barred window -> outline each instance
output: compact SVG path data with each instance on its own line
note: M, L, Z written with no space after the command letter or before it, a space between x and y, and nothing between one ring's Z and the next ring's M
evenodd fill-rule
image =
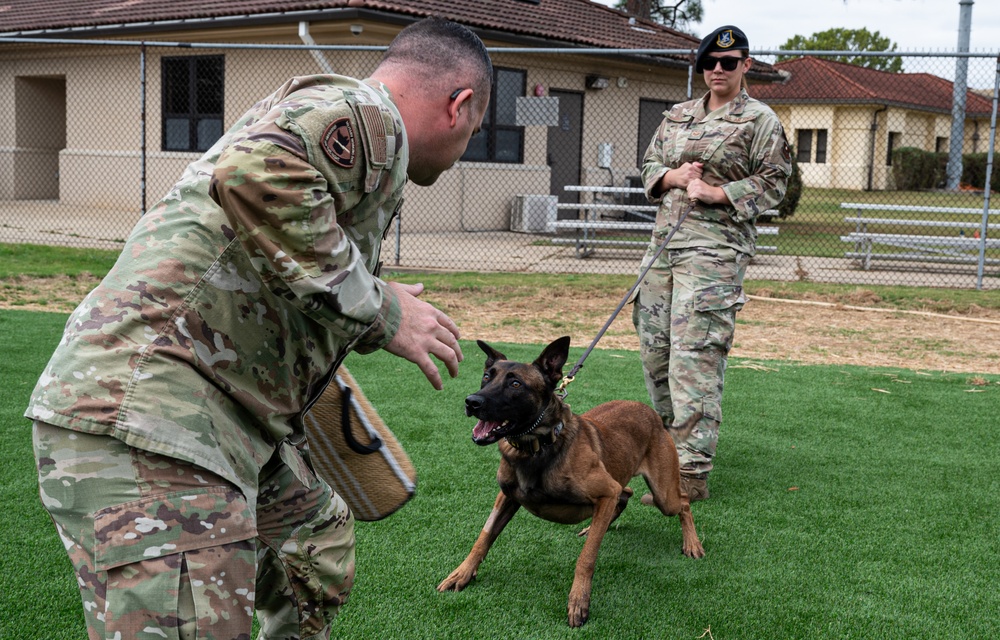
M797 134L796 157L797 162L802 163L807 163L814 162L818 164L822 164L826 163L827 155L827 149L828 129L798 129ZM815 138L815 156L813 156L813 142Z
M827 149L827 129L816 129L816 143L815 162L818 164L822 164L826 163Z
M161 62L162 84L162 149L170 151L205 151L223 134L224 88L224 55L209 56L164 57Z
M525 95L526 71L514 69L495 68L490 102L486 111L480 132L472 137L462 160L509 163L523 163L524 127L515 125L516 113L516 99Z
M812 152L812 141L813 129L799 129L797 132L797 142L796 146L797 156L797 162L802 163L807 163L811 162Z

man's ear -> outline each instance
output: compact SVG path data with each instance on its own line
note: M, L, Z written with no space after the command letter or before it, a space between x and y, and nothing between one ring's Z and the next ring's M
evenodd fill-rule
M461 90L455 98L451 99L448 106L448 110L450 118L450 125L454 128L457 124L463 108L471 108L471 102L474 91L470 88L466 88Z

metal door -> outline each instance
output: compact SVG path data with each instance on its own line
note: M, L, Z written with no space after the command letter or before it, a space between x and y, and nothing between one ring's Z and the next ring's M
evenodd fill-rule
M559 90L549 90L549 96L559 98L559 123L548 128L547 143L547 162L550 168L550 194L558 197L559 202L579 203L579 192L565 192L564 186L580 184L581 177L583 93Z

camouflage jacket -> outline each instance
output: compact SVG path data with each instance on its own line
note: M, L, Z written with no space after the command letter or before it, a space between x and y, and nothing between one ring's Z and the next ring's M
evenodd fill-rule
M113 436L137 448L193 462L219 474L255 494L258 467L270 457L279 442L300 430L299 416L325 387L334 367L350 351L371 352L389 343L398 328L401 312L398 299L376 275L381 242L402 201L408 158L402 119L383 85L335 76L294 77L244 115L207 153L187 167L178 183L136 224L115 266L70 316L62 339L33 392L26 416L69 429Z
M759 214L778 205L784 196L791 169L790 153L780 121L768 106L752 98L743 90L733 101L711 113L706 112L708 94L699 99L678 104L669 110L648 147L642 171L643 184L650 201L659 203L653 240L658 243L665 237L688 204L685 189L672 189L658 197L652 195L653 188L667 171L688 162L704 162L703 180L710 185L722 187L734 206L696 204L670 242L669 248L726 246L753 255L757 236L754 221Z

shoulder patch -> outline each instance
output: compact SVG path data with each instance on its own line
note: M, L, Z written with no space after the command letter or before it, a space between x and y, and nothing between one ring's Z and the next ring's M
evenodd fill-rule
M321 145L324 152L333 163L343 168L354 168L356 149L354 127L349 117L341 117L331 123L325 130L321 138Z

